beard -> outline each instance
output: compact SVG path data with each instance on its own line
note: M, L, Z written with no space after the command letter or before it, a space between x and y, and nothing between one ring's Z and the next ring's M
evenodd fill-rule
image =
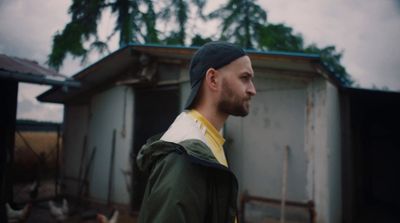
M249 111L249 105L250 97L246 98L243 98L235 94L234 90L230 87L228 83L226 83L226 82L222 84L222 91L221 98L217 106L219 111L230 115L244 117L248 115Z

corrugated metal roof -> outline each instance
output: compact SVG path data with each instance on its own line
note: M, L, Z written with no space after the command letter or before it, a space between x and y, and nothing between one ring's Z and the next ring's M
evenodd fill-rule
M66 78L66 76L60 74L53 70L46 68L43 67L38 64L38 62L31 60L8 56L3 54L0 54L0 70L11 72L24 73L33 75L37 75L41 76L45 75L49 76Z
M0 54L0 78L6 79L10 79L15 80L19 82L42 84L58 86L72 86L77 87L80 85L79 82L72 80L66 76L60 74L54 70L44 67L40 65L36 61L25 59Z

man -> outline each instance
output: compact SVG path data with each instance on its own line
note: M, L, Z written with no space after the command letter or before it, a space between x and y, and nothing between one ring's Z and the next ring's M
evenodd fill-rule
M241 48L227 42L211 42L202 46L193 56L190 67L191 93L184 110L159 140L158 136L148 140L139 153L137 161L139 168L149 172L149 176L139 217L139 222L143 223L156 222L178 223L182 222L195 223L216 223L235 222L236 216L236 207L238 187L236 177L229 169L223 148L224 139L220 131L229 115L244 116L248 115L250 99L257 93L252 81L254 75L250 59Z

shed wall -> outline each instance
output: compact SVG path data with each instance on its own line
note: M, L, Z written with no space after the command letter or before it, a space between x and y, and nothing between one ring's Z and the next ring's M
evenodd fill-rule
M250 113L246 118L230 117L226 124L227 147L226 152L229 158L231 167L237 175L240 186L240 192L246 191L252 195L278 199L281 198L284 153L285 147L289 145L287 181L287 199L295 201L307 201L312 199L307 190L307 178L310 156L305 147L306 109L309 79L279 78L267 75L255 77L257 94L252 100ZM249 216L259 218L260 221L264 216Z
M297 201L315 200L317 208L318 222L340 222L340 141L339 102L337 89L322 78L301 77L295 74L291 75L267 74L264 70L256 70L255 84L257 89L257 94L252 100L250 113L246 118L230 117L225 125L226 151L231 168L238 178L241 192L246 191L250 194L279 199L281 198L282 166L285 145L290 147L288 158L287 199ZM78 175L80 153L83 143L84 135L88 134L88 157L92 149L96 147L96 155L90 174L90 196L101 201L107 201L108 184L113 130L117 132L116 137L112 202L129 204L128 189L121 170L130 170L129 156L133 143L133 133L134 95L132 87L118 86L96 94L92 99L90 105L80 106L66 106L66 122L65 153L66 175ZM179 75L164 81L178 81L180 85L181 109L183 109L190 91L190 84L187 80L187 69L180 65ZM162 74L179 72L175 69Z
M327 154L329 161L328 165L329 171L328 173L329 177L329 222L333 223L337 223L342 222L342 192L341 169L342 165L341 158L341 128L340 123L342 123L340 120L340 102L338 89L334 86L328 82L327 85L327 92L329 100L327 104L328 116L327 115L328 122L328 126L327 131L328 137L327 141L328 145L328 154Z
M82 153L84 149L84 141L87 134L88 124L89 111L89 107L86 103L85 105L66 105L64 109L64 125L63 148L63 169L64 181L66 185L65 192L70 194L77 195L78 193L79 182L77 181L80 177L79 173L81 165L81 161Z
M254 79L258 93L252 100L250 113L246 118L230 117L226 124L226 151L232 169L238 177L241 192L247 191L251 195L280 199L282 186L284 151L285 146L289 146L287 181L287 200L306 202L310 200L315 202L316 206L318 222L330 222L335 223L341 221L341 212L340 123L339 100L337 88L322 78L292 78L284 77L278 78L272 75L260 75ZM259 212L254 207L246 210L248 217L260 220L275 212L271 209L263 213Z
M129 159L132 146L133 106L134 97L132 88L124 86L117 86L100 93L94 96L91 101L91 112L88 133L89 131L88 141L89 151L96 147L96 152L90 176L90 196L101 201L106 201L108 196L108 192L111 160L113 131L116 130L115 145L115 151L113 172L112 184L112 189L110 197L112 202L125 204L129 204L129 195L127 184L129 183L124 177L122 170L127 171L131 169Z
M122 170L126 171L130 171L129 160L130 150L132 146L133 102L133 90L129 87L118 86L107 90L98 94L93 97L90 104L80 105L70 105L66 106L65 118L64 155L64 174L69 177L78 178L79 174L80 161L82 154L85 135L87 135L87 151L85 155L84 166L88 163L91 154L94 148L96 148L95 156L89 172L89 197L101 201L106 202L108 195L108 181L109 177L113 130L116 130L114 162L111 197L111 202L125 204L129 204L129 199L127 185L129 179L125 179ZM70 182L67 186L67 191L73 194L77 194L77 184L66 180L66 182Z
M310 107L308 129L308 143L313 155L313 164L312 177L308 178L312 180L311 193L316 205L317 217L317 222L325 223L332 223L341 222L341 177L340 173L341 169L340 146L341 141L340 134L340 112L338 91L336 87L322 79L316 79L309 87L309 93Z

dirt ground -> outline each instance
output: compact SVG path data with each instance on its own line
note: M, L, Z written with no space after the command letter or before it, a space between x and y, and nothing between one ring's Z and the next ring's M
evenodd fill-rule
M51 215L49 207L49 201L53 200L57 206L61 206L61 197L66 198L68 202L69 212L68 218L62 222L71 223L76 223L81 222L86 223L97 222L96 218L96 214L100 213L106 216L110 216L114 208L119 211L118 223L135 223L137 214L129 212L129 206L117 206L113 205L107 206L108 205L88 201L82 199L79 203L76 197L56 195L55 192L55 185L54 180L46 180L41 182L41 186L39 187L38 196L33 200L29 195L30 187L30 183L21 183L14 185L14 201L20 209L27 203L31 203L32 207L31 211L26 221L28 223L50 223L57 222L55 218Z
M84 207L79 210L74 206L70 204L71 213L69 217L63 222L68 223L97 223L96 214L99 213L109 216L111 213L112 209L104 205L88 206ZM39 223L37 222L46 223L50 223L57 222L55 218L51 215L46 201L42 203L34 204L30 215L26 222L29 223ZM136 223L136 219L137 219L136 215L131 215L128 211L119 209L119 214L118 223Z
M32 223L48 223L57 222L55 218L51 215L49 207L49 200L53 200L61 207L61 197L67 198L69 209L69 215L64 222L70 223L81 222L88 223L93 222L97 222L95 215L99 213L109 217L115 207L119 212L118 222L121 223L127 222L136 223L136 214L129 213L129 206L111 206L82 200L78 206L78 200L73 197L63 196L59 193L63 189L59 186L56 190L55 176L57 145L57 132L23 132L20 134L16 134L13 175L14 176L13 195L14 206L21 208L28 203L32 204L31 212L25 222ZM36 196L32 198L31 190L33 183L36 179L40 179L38 190ZM63 151L60 148L60 153Z

